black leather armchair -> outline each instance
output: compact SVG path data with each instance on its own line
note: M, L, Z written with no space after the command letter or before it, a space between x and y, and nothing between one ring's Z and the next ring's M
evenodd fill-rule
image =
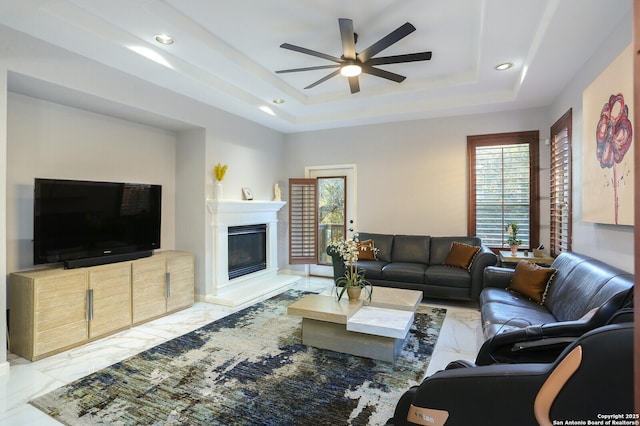
M405 393L396 407L395 416L386 424L395 426L408 425L454 426L459 425L552 425L555 420L564 424L568 420L588 422L614 419L602 416L615 414L633 416L634 409L633 390L633 323L625 323L604 326L585 334L564 350L553 363L500 364L477 366L464 361L451 363L446 370L436 373ZM640 419L625 418L634 421Z

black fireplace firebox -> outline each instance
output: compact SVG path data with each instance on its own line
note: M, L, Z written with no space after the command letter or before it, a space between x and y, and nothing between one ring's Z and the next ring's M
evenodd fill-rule
M230 280L245 275L258 271L266 269L266 248L267 224L255 224L257 225L236 226L228 228L228 272Z

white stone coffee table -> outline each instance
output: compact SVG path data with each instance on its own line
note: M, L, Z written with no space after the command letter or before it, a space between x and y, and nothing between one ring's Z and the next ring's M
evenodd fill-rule
M350 302L344 298L339 303L333 295L308 295L288 306L288 314L302 316L302 342L306 345L391 362L395 361L414 318L414 313L422 299L422 292L418 291L375 287L370 305L365 305L365 298L355 302Z

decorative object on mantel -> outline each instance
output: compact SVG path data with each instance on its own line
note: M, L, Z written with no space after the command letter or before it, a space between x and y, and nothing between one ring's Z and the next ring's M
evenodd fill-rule
M360 251L360 245L357 231L350 240L341 239L329 245L329 250L338 254L344 262L346 266L345 274L335 281L336 286L335 291L339 302L346 291L350 301L356 301L360 299L362 288L367 294L367 298L370 303L372 294L373 288L369 281L365 279L365 270L358 270L357 263ZM369 247L375 253L377 249Z
M216 186L215 199L219 200L223 199L223 188L222 181L226 173L228 167L226 164L222 165L221 163L217 163L214 167L214 175L217 181Z
M274 197L273 201L281 201L281 190L278 183L277 182L274 186Z
M505 229L509 235L509 236L507 241L511 249L512 256L517 256L518 246L523 242L517 238L518 227L517 223L512 221L507 225Z
M247 187L243 187L242 190L245 200L253 200L253 195L251 189Z

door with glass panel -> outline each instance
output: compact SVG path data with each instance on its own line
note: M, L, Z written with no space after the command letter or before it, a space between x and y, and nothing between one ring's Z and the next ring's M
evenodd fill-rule
M356 164L347 165L321 166L311 166L306 168L305 173L309 178L315 178L317 183L317 239L316 262L310 264L309 271L310 275L333 276L332 263L331 257L326 254L326 247L333 241L350 236L349 229L356 229Z

